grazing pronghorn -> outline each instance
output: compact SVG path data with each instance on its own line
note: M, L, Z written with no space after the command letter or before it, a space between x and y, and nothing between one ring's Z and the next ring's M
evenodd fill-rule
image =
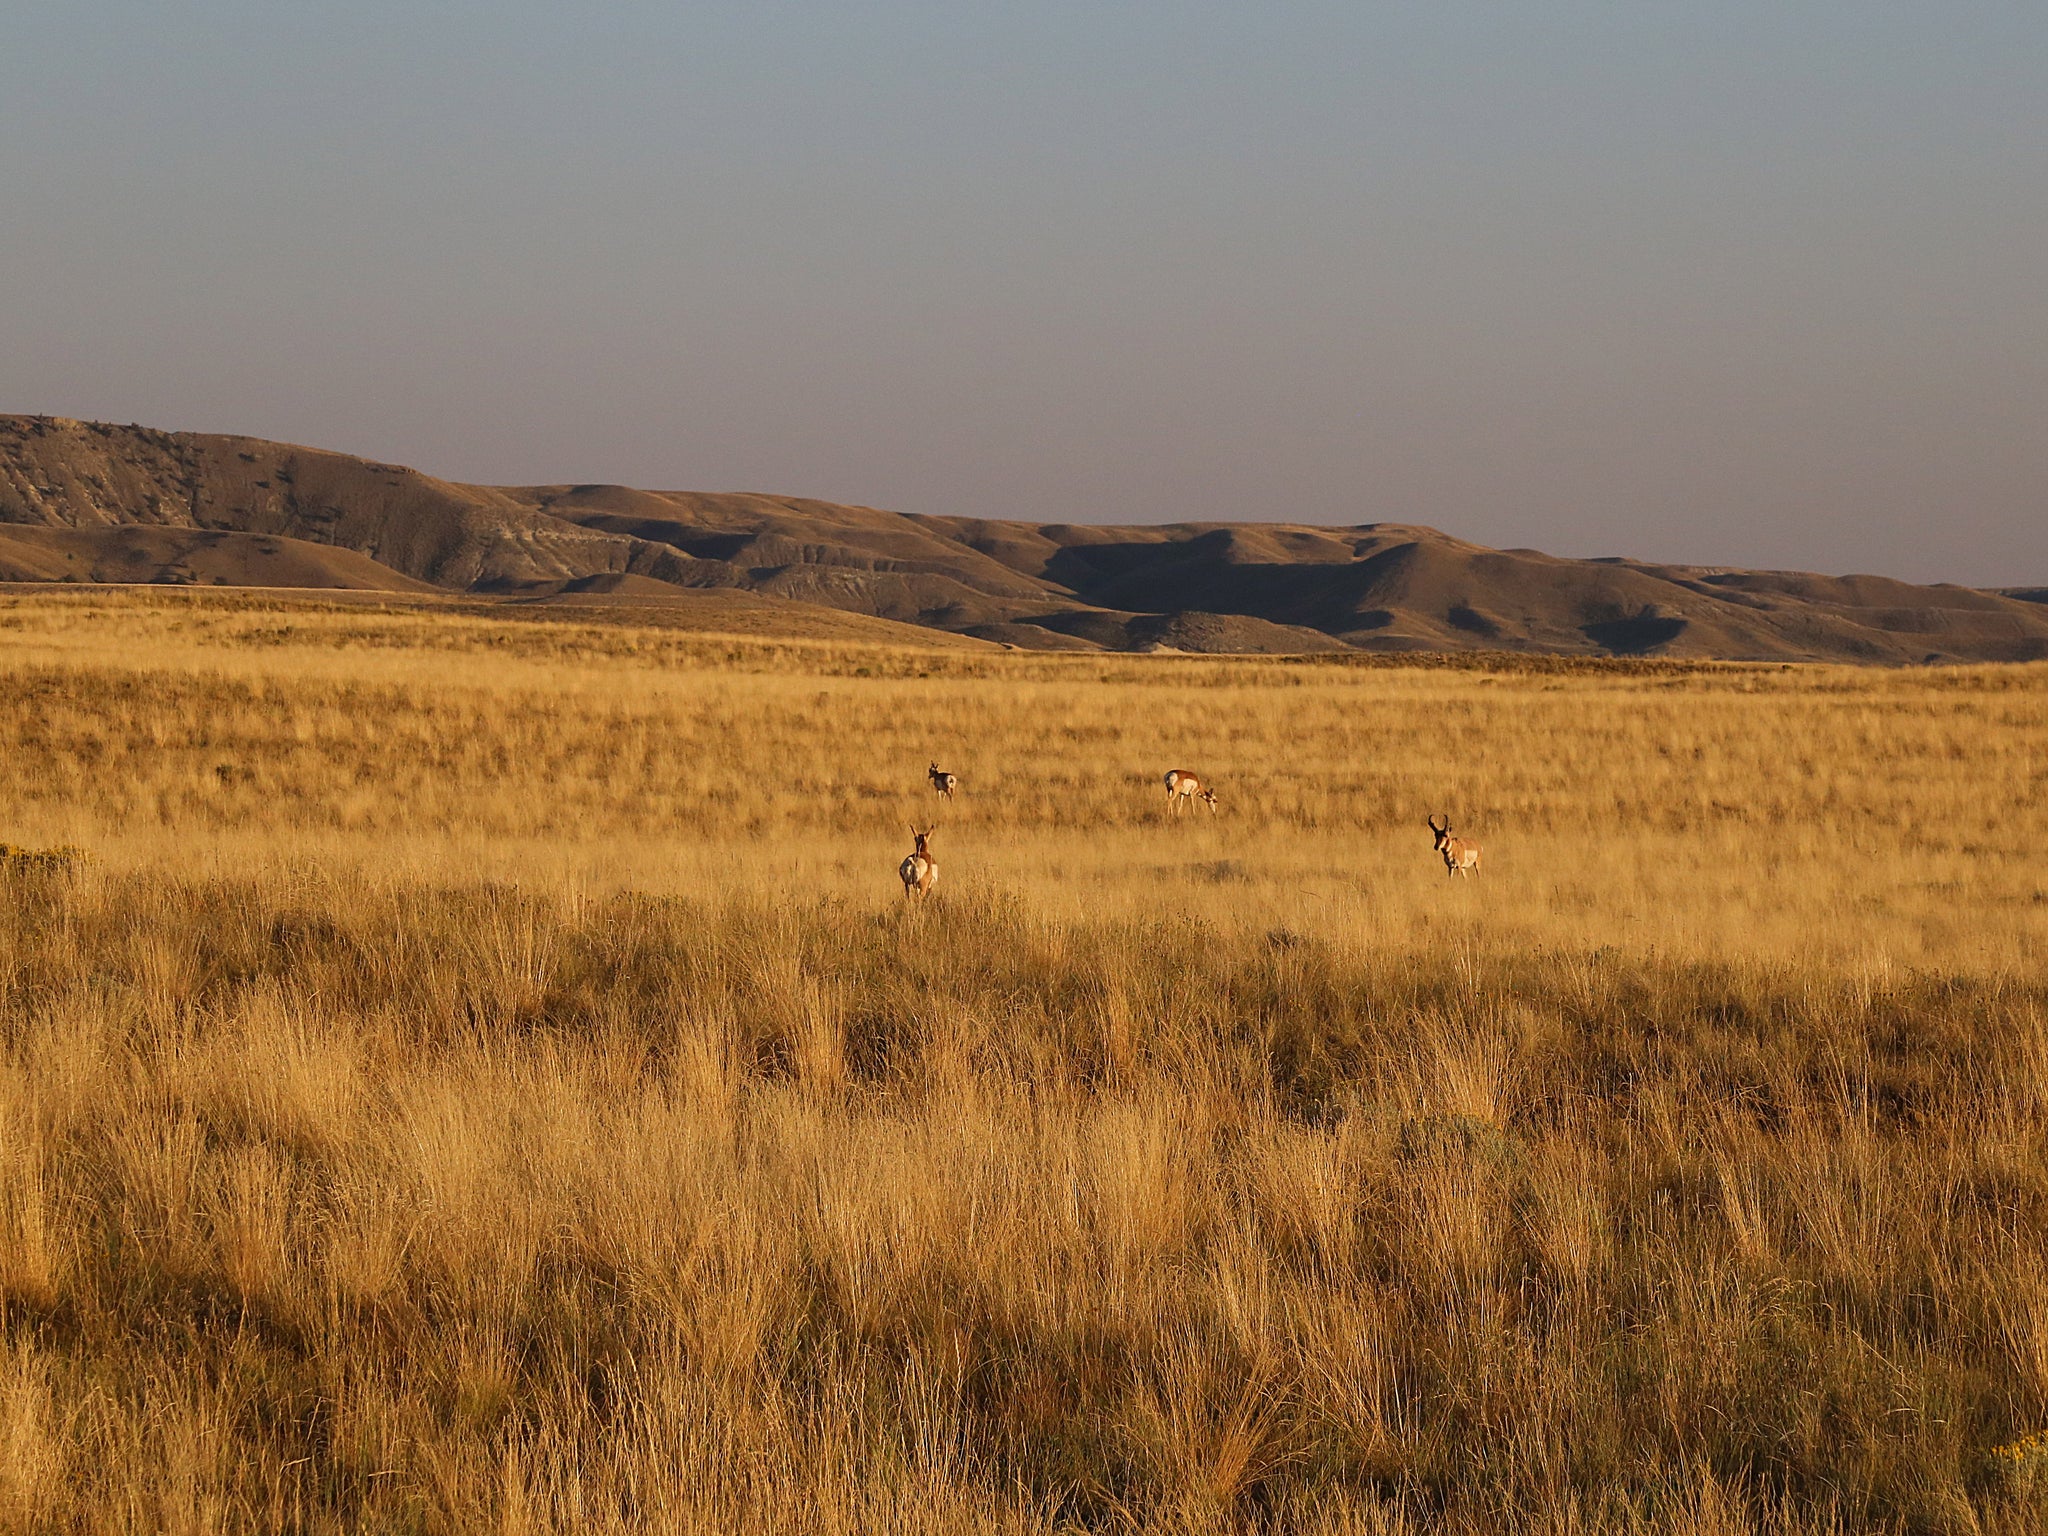
M1440 828L1433 816L1427 820L1435 838L1435 849L1444 859L1448 876L1476 874L1480 868L1481 852L1479 845L1452 835L1447 813Z
M1169 803L1178 815L1190 800L1199 798L1213 814L1220 808L1213 790L1202 782L1197 775L1187 770L1176 769L1168 771L1164 778Z
M942 771L934 760L928 770L928 777L936 793L949 799L953 797L958 784L957 775Z
M902 861L899 871L907 899L913 895L921 897L928 895L938 879L937 863L929 854L929 840L936 827L919 831L914 825L909 827L915 842L914 851Z

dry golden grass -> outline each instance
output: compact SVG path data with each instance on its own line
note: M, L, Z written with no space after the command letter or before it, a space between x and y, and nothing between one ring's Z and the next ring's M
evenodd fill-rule
M84 866L0 865L0 1530L2026 1531L2048 1506L1998 1450L2048 1426L2048 871L2048 668L1878 672L1641 666L1434 667L896 651L341 605L93 594L0 603L0 839L91 850ZM913 912L895 880L907 821L938 816L939 892ZM1443 809L1487 849L1483 878L1446 881L1422 820ZM1226 812L1172 823L1158 775L1176 765L1215 777ZM964 783L948 806L923 781L934 756Z

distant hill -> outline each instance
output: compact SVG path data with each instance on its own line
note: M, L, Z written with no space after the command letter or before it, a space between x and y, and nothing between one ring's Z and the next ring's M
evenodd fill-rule
M262 440L37 417L0 416L0 580L135 581L432 591L535 600L701 605L724 591L758 623L767 598L1032 648L1238 652L1465 650L1899 663L2048 658L2048 608L2037 589L2000 593L1889 580L1566 558L1473 545L1426 527L1373 523L1341 528L1259 523L1120 527L929 517L767 495L643 491L612 485L493 487L444 482L403 467Z

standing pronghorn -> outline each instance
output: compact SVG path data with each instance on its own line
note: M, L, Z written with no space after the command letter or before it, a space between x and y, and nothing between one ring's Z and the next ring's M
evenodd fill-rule
M1475 874L1480 870L1481 850L1477 844L1452 836L1448 815L1443 816L1443 825L1439 827L1434 816L1427 820L1435 838L1435 849L1444 859L1448 876Z
M958 784L957 775L942 771L934 760L928 770L928 777L936 793L948 799L953 797Z
M909 828L915 840L914 851L902 861L898 871L908 900L913 894L921 898L929 894L938 880L938 869L929 852L929 840L936 828L932 827L921 831L913 825Z
M1219 809L1218 801L1212 789L1203 783L1196 774L1187 770L1175 769L1167 772L1164 779L1168 800L1175 813L1179 814L1190 800L1199 798L1213 814Z

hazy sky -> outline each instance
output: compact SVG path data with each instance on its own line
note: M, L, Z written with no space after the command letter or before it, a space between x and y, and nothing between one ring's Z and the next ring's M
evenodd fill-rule
M779 491L919 511L1056 520L1417 520L1493 545L1995 583L2048 583L2048 4L1859 0L1127 3L510 3L75 0L0 9L0 408L275 437L403 461L451 479Z

